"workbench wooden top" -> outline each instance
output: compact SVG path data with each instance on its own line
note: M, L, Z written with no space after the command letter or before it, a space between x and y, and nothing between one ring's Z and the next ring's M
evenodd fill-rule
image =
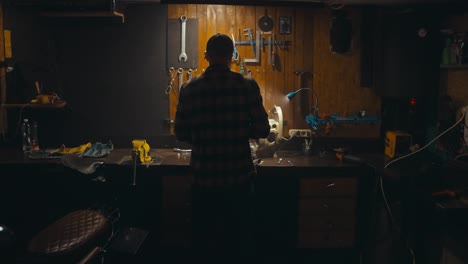
M337 159L333 153L329 153L325 156L321 157L317 155L311 155L307 156L301 155L297 155L269 158L263 158L259 160L258 165L259 169L266 168L272 168L280 170L291 168L304 168L313 167L317 168L326 167L334 167L338 168L349 167L358 167L363 165L348 162L344 162ZM150 167L159 166L168 167L188 167L190 162L190 153L184 153L178 152L173 149L150 149L150 155L155 161L147 165ZM19 149L11 148L2 148L0 151L0 165L42 165L61 164L61 158L47 159L31 159ZM124 166L129 166L133 165L132 154L132 150L123 148L112 150L109 155L101 158L92 158L93 160L102 161L107 165Z

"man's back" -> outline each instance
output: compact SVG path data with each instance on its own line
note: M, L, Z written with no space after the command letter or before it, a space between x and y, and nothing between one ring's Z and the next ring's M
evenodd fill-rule
M267 137L269 130L268 118L263 106L259 88L255 81L245 78L241 75L233 72L226 65L211 65L203 74L189 82L181 91L176 120L176 135L179 140L191 142L192 146L192 154L191 163L196 180L202 185L227 185L243 182L253 168L249 142L249 138Z

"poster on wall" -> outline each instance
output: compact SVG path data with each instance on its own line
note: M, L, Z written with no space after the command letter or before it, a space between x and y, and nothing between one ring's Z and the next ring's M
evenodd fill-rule
M289 16L280 16L279 21L279 33L282 34L291 34L291 17Z

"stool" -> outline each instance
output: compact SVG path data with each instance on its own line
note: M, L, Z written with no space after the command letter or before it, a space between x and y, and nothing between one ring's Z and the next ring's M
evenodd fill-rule
M48 263L85 263L102 251L99 245L107 241L112 235L111 224L106 216L97 210L85 209L71 212L45 228L29 241L27 250L29 254L45 260Z

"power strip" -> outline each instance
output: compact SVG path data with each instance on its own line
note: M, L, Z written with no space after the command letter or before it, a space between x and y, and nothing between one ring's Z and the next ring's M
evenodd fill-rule
M312 132L311 129L290 129L289 132L289 136L292 137L310 137L312 136Z

